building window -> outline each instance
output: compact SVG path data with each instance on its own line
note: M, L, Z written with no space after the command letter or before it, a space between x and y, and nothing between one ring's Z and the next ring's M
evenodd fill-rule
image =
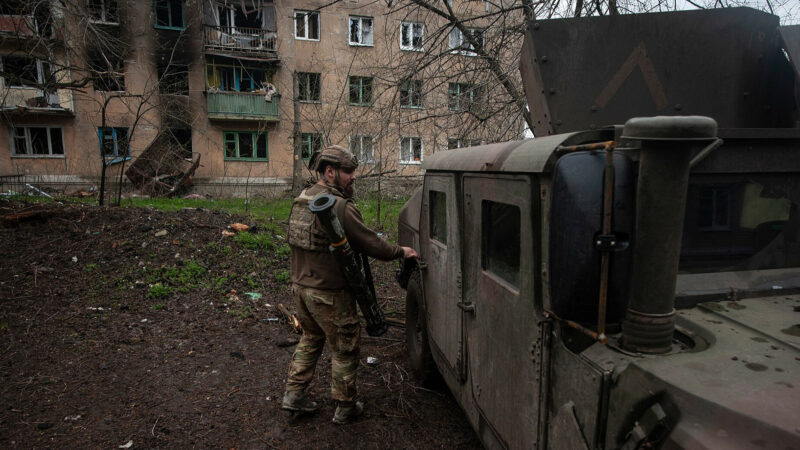
M373 18L369 17L361 17L349 16L349 44L357 46L373 46Z
M119 54L104 54L100 50L89 50L88 61L89 68L92 73L93 85L94 89L100 91L125 91L124 66L124 59Z
M368 106L372 104L373 98L373 78L369 77L351 76L349 79L349 102L351 105Z
M320 102L321 82L321 73L313 73L297 72L298 80L298 100L308 102Z
M183 0L154 0L155 21L154 28L175 29L185 29L184 10Z
M446 194L443 192L431 190L429 193L429 217L430 237L444 244L447 244L447 203Z
M318 133L301 133L302 159L305 160L309 160L312 154L322 149L322 135Z
M350 150L353 155L355 155L358 160L363 163L374 163L374 155L373 138L369 135L352 135L350 138Z
M482 213L482 269L492 273L514 286L519 286L520 280L520 257L521 253L520 210L518 206L486 200L483 200L481 205Z
M248 132L224 131L224 148L226 160L263 161L268 161L268 144L266 132Z
M467 31L476 43L477 47L472 45L468 39L461 32L458 28L453 28L449 35L449 49L454 53L470 56L477 56L477 50L483 47L484 41L484 30L476 28L467 29Z
M105 128L98 128L98 136L102 151L107 163L114 163L130 158L129 139L129 132L127 127L107 127Z
M271 75L264 69L252 67L212 64L207 66L207 82L209 87L223 91L248 92L252 92L264 89L269 82Z
M402 82L400 88L400 106L404 108L422 108L422 99L423 93L421 80L407 80Z
M422 51L423 49L424 26L422 23L402 22L401 27L400 46L401 50L416 51Z
M159 91L164 94L185 95L189 95L188 72L188 65L169 64L166 67L162 66L158 66L159 85Z
M263 10L252 6L249 9L244 2L238 3L231 5L218 5L219 23L221 29L226 32L234 34L238 33L243 34L255 34L254 31L262 29L262 24Z
M404 164L419 164L422 160L422 142L420 137L402 137L400 144L400 162Z
M47 62L27 56L2 56L2 71L5 73L4 80L6 87L39 87L51 81L52 77L50 66Z
M61 127L25 126L10 127L12 156L21 156L42 157L55 156L60 157L64 155L64 151L62 131Z
M465 147L469 147L482 145L482 141L478 139L466 139L452 138L448 138L448 149L456 149Z
M449 83L448 88L448 109L455 111L475 111L480 105L482 101L482 88L466 83Z
M295 38L302 40L311 40L318 41L320 38L320 22L319 13L307 11L295 11L294 15L295 21Z
M119 13L117 0L88 0L88 11L90 19L95 22L110 24L119 24Z

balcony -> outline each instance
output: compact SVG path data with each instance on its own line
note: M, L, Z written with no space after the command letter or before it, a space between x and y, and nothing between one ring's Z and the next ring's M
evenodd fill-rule
M225 56L247 56L265 59L277 59L276 43L277 37L274 31L258 28L253 28L204 25L204 47L207 53L217 54Z
M208 118L214 120L270 121L276 122L280 120L279 111L279 106L280 96L275 94L270 102L266 101L264 93L237 92L217 91L206 91L207 103L207 112Z

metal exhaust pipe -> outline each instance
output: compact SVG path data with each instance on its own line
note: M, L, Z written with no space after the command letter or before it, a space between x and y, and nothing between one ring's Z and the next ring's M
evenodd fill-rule
M679 260L691 158L692 154L716 138L718 125L712 118L699 116L660 116L656 117L630 119L624 126L622 138L642 141L639 165L636 207L636 221L632 277L630 283L628 307L623 324L622 347L627 350L644 353L665 353L671 350L675 321L674 296Z

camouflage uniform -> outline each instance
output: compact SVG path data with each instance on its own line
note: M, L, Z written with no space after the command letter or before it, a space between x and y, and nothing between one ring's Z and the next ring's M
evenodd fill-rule
M359 349L360 327L355 301L347 290L333 291L323 291L294 284L293 292L298 318L303 330L303 335L293 355L285 390L304 390L312 379L316 363L322 352L325 339L329 342L332 358L332 371L331 396L335 401L348 402L354 401L356 393L356 372L359 362Z

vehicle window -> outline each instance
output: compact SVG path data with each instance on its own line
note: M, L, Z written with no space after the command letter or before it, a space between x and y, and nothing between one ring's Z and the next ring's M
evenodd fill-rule
M502 203L482 200L482 268L496 275L515 286L519 286L520 276L520 209L516 206Z
M446 196L444 192L430 190L429 195L429 200L430 234L431 238L436 240L444 244L447 244L447 203Z
M681 252L680 270L685 273L772 269L800 266L800 258L798 244L798 192L800 188L800 181L784 175L756 175L744 179L719 182L713 180L691 181L689 186Z

